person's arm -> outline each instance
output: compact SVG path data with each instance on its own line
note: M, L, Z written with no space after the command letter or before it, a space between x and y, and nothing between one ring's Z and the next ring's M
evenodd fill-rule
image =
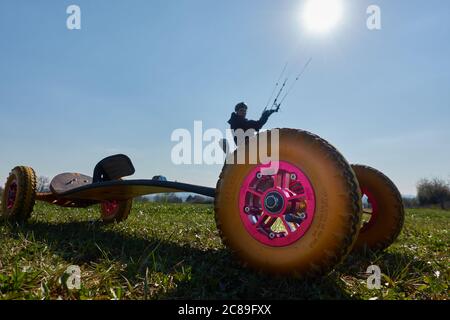
M267 121L269 117L274 111L270 110L271 111L266 111L264 112L259 120L250 120L232 115L232 116L228 122L231 126L233 130L237 129L241 129L245 131L251 129L258 131L262 128Z
M248 129L253 129L257 131L261 129L262 125L260 121L248 120L244 118L237 117L233 119L232 127L235 129L241 129L245 131L250 130Z
M253 120L246 120L245 126L244 130L255 129L253 130L259 131L261 129L264 124L263 122L262 124L260 120L257 121Z
M248 120L244 119L245 123L242 123L241 129L242 127L244 130L253 129L257 131L259 131L267 122L270 116L275 112L277 111L273 110L267 110L262 113L262 114L259 120L255 121L256 120Z
M278 112L275 110L267 110L263 112L258 122L258 123L261 129L265 124L266 124L269 118L273 113Z

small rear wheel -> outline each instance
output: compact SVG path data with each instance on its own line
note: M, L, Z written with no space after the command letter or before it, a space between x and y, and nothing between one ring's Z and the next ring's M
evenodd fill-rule
M360 165L351 165L357 177L363 197L363 202L364 206L363 213L363 223L358 237L353 250L360 250L366 248L373 250L384 250L392 244L400 234L404 221L404 209L400 193L394 184L389 178L379 171L371 167Z
M106 201L102 202L100 206L101 210L101 218L104 223L108 223L121 222L127 219L132 207L132 200L119 201L113 200L111 201Z
M34 171L32 168L24 166L18 166L12 170L6 182L2 198L2 202L0 216L3 219L20 222L26 222L30 217L35 203L36 191L36 176Z

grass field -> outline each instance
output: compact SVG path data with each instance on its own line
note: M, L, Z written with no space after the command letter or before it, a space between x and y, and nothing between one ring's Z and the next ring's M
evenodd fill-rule
M165 205L150 203L136 203L128 220L122 224L104 225L98 221L99 214L96 206L89 209L65 209L44 204L37 204L32 218L27 225L21 226L0 222L0 299L236 299L240 298L279 299L449 299L449 240L450 212L422 209L408 210L403 231L396 243L383 253L368 253L364 255L350 255L335 271L320 279L305 281L283 278L275 278L243 269L222 245L214 221L213 207L209 205ZM81 267L81 290L69 290L65 285L64 277L65 271L71 264ZM382 288L373 290L367 288L365 270L372 264L378 265L382 272Z

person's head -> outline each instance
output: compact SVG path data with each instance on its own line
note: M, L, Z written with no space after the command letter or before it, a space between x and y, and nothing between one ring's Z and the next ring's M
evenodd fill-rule
M245 117L247 112L248 107L247 106L244 102L240 102L242 103L238 103L235 107L235 111L237 114L238 115L242 117Z

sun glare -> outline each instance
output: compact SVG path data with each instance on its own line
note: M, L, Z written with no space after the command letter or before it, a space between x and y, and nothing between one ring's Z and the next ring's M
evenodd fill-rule
M340 21L342 17L342 13L343 9L341 0L307 0L302 11L302 21L308 30L312 32L321 33L325 33L331 31Z

